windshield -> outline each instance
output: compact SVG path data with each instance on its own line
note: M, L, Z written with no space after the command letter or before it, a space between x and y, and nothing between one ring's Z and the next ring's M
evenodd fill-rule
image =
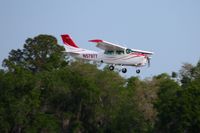
M126 49L126 53L128 54L134 52L134 51L130 49Z

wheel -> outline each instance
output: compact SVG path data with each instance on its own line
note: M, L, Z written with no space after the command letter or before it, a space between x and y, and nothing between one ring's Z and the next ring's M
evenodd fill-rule
M114 66L110 65L112 66L109 66L109 70L113 71L114 70Z
M137 68L136 73L139 74L140 72L139 68L138 70Z
M127 71L126 67L125 69L124 67L122 70L123 73L126 73Z

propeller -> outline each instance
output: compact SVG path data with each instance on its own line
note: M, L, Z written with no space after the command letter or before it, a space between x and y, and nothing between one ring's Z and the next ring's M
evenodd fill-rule
M151 61L150 63L151 57L148 57L147 55L147 59L148 67L150 67Z

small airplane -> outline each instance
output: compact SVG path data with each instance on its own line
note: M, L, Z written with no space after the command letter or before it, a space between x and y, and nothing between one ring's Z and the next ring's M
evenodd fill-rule
M127 70L124 66L130 66L141 67L146 65L147 63L149 67L150 66L150 62L151 56L153 53L153 52L146 51L134 49L127 48L119 45L118 44L114 44L100 39L89 40L89 42L97 43L96 44L96 46L104 51L100 52L79 48L76 44L68 34L62 34L61 37L63 41L66 52L67 53L71 56L77 58L93 61L110 64L109 65L109 68L111 71L114 70L116 65L120 65L121 67L120 71L121 70L124 74L125 72L126 74ZM136 72L137 73L139 74L140 73L140 69L137 69Z

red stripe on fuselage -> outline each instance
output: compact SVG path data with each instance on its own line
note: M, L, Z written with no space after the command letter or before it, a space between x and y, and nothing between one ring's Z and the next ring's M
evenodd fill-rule
M120 60L118 59L126 60L131 58L140 57L144 56L145 58L145 54L137 53L131 53L128 55L124 55L126 56L115 58L117 57L106 57L111 59L108 60ZM127 57L128 57L128 58L127 59ZM113 59L114 58L116 59Z

